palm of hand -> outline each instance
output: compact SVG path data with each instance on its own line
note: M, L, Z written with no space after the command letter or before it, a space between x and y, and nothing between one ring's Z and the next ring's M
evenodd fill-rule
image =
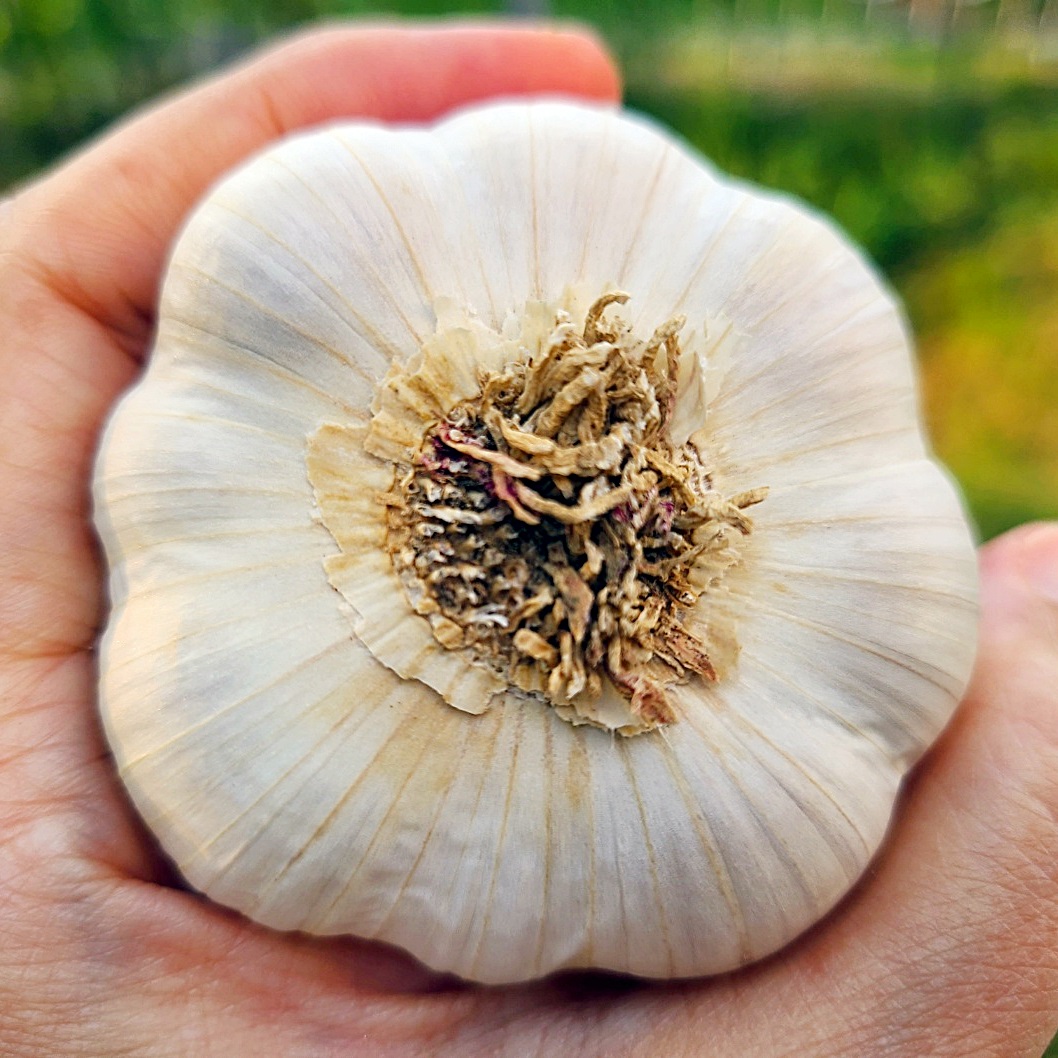
M357 1054L736 1055L1039 1055L1058 1018L1058 739L1052 720L1058 684L1058 534L1045 526L1012 535L983 556L985 617L978 677L959 718L913 781L889 846L862 885L830 919L781 955L738 975L710 982L647 986L585 975L512 989L472 989L437 977L398 953L356 941L316 941L264 931L180 889L122 796L94 716L93 643L98 622L100 569L86 515L86 485L99 424L144 354L164 251L185 210L218 173L279 132L344 113L420 118L478 96L545 89L612 97L615 82L603 56L585 40L554 34L476 30L437 34L373 31L317 33L141 119L17 198L0 217L0 299L6 319L0 552L0 1050L11 1055ZM172 167L171 148L209 117L209 132L196 160ZM1033 584L1044 567L1051 568L1051 596Z

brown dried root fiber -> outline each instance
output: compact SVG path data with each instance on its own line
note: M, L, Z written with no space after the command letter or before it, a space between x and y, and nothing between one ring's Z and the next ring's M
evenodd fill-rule
M436 639L450 649L466 650L499 670L516 688L543 693L553 705L569 706L599 698L606 679L627 702L640 730L676 720L665 686L693 674L713 681L717 675L705 644L682 621L709 583L693 573L700 564L722 570L737 558L728 543L733 534L748 534L752 525L743 510L764 498L763 488L726 499L712 489L710 476L693 445L674 446L667 433L677 398L682 317L667 321L646 341L636 338L622 321L604 322L605 309L629 296L611 292L593 303L580 334L560 319L543 352L535 358L522 357L480 380L478 396L460 403L427 429L413 465L401 468L387 502L389 551L405 585L413 585L416 609L430 617Z

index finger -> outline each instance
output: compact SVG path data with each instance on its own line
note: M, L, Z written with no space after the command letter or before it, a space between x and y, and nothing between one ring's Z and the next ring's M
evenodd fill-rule
M50 287L104 325L135 342L146 340L166 250L190 207L220 174L282 134L339 117L369 117L395 121L427 120L461 104L491 96L554 93L611 101L619 95L618 77L600 44L583 32L540 28L507 28L456 24L437 28L385 26L331 28L311 31L126 122L101 142L22 195L16 204L18 243Z

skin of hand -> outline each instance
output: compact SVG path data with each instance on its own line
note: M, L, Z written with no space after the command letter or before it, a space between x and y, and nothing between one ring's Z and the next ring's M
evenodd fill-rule
M146 354L165 251L188 209L218 175L278 135L340 115L425 120L461 103L493 95L552 92L615 100L620 89L610 62L590 37L558 30L456 25L440 28L333 28L307 33L124 124L0 206L0 496L0 957L0 1053L11 1058L150 1056L332 1058L428 1055L629 1056L1038 1058L1058 1021L1058 526L1031 525L982 550L983 622L974 684L954 723L908 783L890 839L865 879L829 918L775 958L725 978L663 985L579 973L512 989L476 988L433 975L396 951L354 940L315 940L261 929L181 888L134 817L115 777L94 710L94 644L102 617L101 570L88 515L88 480L101 421Z

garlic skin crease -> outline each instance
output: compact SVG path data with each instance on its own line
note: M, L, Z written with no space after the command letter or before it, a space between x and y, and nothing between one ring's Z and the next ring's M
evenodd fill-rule
M340 124L283 141L221 182L195 212L175 248L163 290L156 345L142 381L120 403L105 434L95 482L96 519L109 562L112 614L101 648L101 708L107 735L131 798L191 886L275 929L376 938L403 947L432 967L483 982L514 982L577 966L672 978L724 972L776 951L824 915L855 882L883 839L902 777L944 726L966 688L976 643L976 561L958 495L923 443L909 342L898 309L863 258L827 223L795 203L727 181L649 122L614 111L555 101L470 108L430 128ZM387 550L386 495L437 409L414 416L387 383L439 365L429 400L470 401L484 375L545 354L556 327L583 337L590 306L616 291L630 296L604 309L602 328L624 324L640 350L662 324L683 317L670 450L702 462L702 489L724 501L755 491L745 532L722 529L724 562L697 575L701 594L673 612L673 627L697 630L717 677L665 667L640 640L628 648L663 689L675 718L626 731L632 700L611 690L591 701L510 686L509 672L418 611ZM572 608L499 650L515 666L524 647L548 661L524 679L543 680ZM386 457L363 447L390 405L419 430ZM482 484L476 503L495 506L503 490L547 506L525 489ZM657 404L666 402L677 377L658 360ZM508 435L529 426L512 397ZM596 491L620 487L616 470Z

